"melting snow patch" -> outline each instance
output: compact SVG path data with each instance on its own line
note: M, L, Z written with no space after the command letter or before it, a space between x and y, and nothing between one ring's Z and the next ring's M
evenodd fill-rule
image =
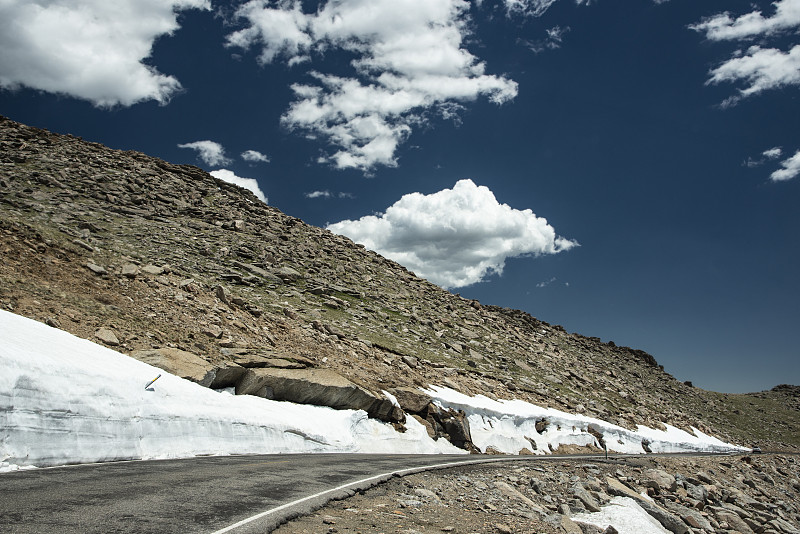
M630 497L614 497L608 505L602 507L600 512L580 514L571 518L576 521L595 525L605 530L610 524L621 534L671 534L658 521L651 516Z

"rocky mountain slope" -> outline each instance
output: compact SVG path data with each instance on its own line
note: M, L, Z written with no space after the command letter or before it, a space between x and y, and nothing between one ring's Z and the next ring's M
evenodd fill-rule
M74 333L212 387L236 387L239 392L339 406L361 406L372 415L400 426L405 416L373 392L394 392L407 413L427 422L430 431L470 448L451 414L436 413L413 389L437 383L470 394L527 400L540 405L586 414L630 428L640 423L657 428L662 420L686 429L690 425L729 441L783 448L800 446L800 391L788 386L755 395L723 395L679 382L645 352L574 334L521 312L464 299L419 278L401 266L339 236L307 224L259 201L248 191L216 179L197 167L171 164L136 152L118 150L0 119L0 307Z

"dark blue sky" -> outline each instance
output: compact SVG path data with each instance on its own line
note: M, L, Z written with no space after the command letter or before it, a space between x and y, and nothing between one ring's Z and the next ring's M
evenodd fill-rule
M428 0L451 8L445 15L433 14L416 34L414 17L389 13L362 22L363 0L340 1L340 20L358 22L346 33L317 16L317 2L304 2L302 10L288 2L210 2L211 9L180 10L174 34L156 37L145 63L183 86L168 98L125 93L124 80L113 68L84 73L85 84L61 83L76 66L38 52L19 27L39 27L20 0L0 14L0 45L0 113L21 122L211 170L223 168L256 181L272 205L315 226L354 220L350 237L380 235L382 252L415 253L409 267L442 280L485 253L503 273L477 269L479 282L450 290L486 303L516 308L572 331L648 351L676 377L708 389L730 392L758 391L782 383L800 383L796 335L800 311L800 216L797 209L800 183L791 159L800 151L800 53L797 22L790 12L800 1L761 2L721 0L611 1L536 0L466 4L456 0ZM380 117L380 125L403 129L393 150L354 166L337 165L334 153L356 154L360 146L335 137L336 132L373 131L342 119L356 94L333 88L314 72L380 88L359 117ZM304 99L293 83L342 97L328 120L287 119L291 105ZM387 72L413 87L422 101L392 114L375 112L374 100L398 96L384 85ZM249 46L224 46L235 32L258 26L240 6L296 16L246 36ZM205 139L220 144L230 161L214 164L202 161L197 151L177 146ZM443 220L465 254L454 254L434 229L417 223L427 209ZM458 70L452 54L439 64L432 52L454 44L468 59ZM424 65L406 66L429 31L441 43L423 51ZM457 81L455 92L425 85L431 73ZM409 219L390 219L390 206L414 191L422 194L403 201ZM565 241L530 246L546 225ZM201 7L203 0L163 0L169 20L171 7ZM246 162L239 155L249 149L269 156L269 162ZM401 46L386 20L415 36ZM270 62L256 61L271 43L275 53ZM473 81L493 87L458 94ZM463 196L455 198L454 185L468 179ZM472 216L454 214L463 200ZM8 52L11 37L27 46ZM118 103L98 107L99 94ZM387 215L382 220L358 221L375 213ZM372 66L355 68L353 62L367 58ZM373 9L382 10L390 3L374 0ZM320 1L321 15L336 10ZM751 66L761 59L769 74ZM52 73L50 77L27 75L35 70ZM92 11L101 2L81 0ZM720 81L707 84L716 68ZM51 48L62 46L55 31ZM739 18L761 10L761 17Z

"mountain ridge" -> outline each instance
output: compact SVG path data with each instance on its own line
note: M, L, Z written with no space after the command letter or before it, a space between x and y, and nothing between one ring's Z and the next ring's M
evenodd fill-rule
M438 383L470 395L480 394L503 399L519 398L536 404L589 415L632 429L639 423L656 428L664 422L743 443L763 442L777 448L800 446L800 417L797 387L777 387L769 392L743 395L712 393L674 379L646 352L571 333L521 312L462 298L421 279L402 266L329 231L309 225L259 201L251 192L217 179L195 166L172 164L138 152L114 150L96 143L27 126L2 117L0 123L0 246L5 260L0 268L0 306L130 354L137 351L175 349L191 353L218 370L249 362L247 369L287 367L333 371L369 391L412 389Z

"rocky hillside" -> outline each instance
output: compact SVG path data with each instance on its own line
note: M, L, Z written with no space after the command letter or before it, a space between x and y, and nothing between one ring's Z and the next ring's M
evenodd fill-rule
M173 164L135 152L115 150L70 136L55 134L0 117L0 306L119 350L212 387L236 387L239 392L339 406L361 406L373 416L401 425L404 416L371 392L386 390L394 392L407 412L429 423L429 430L459 442L458 431L410 390L435 383L470 394L523 399L540 405L586 414L628 427L640 424L657 427L662 420L683 428L693 426L734 442L779 447L800 446L799 389L788 387L757 395L724 395L695 388L672 377L647 353L575 334L521 312L461 298L419 278L401 266L339 236L307 224L259 201L252 193L216 179L197 167ZM315 382L315 391L298 400L299 383Z

